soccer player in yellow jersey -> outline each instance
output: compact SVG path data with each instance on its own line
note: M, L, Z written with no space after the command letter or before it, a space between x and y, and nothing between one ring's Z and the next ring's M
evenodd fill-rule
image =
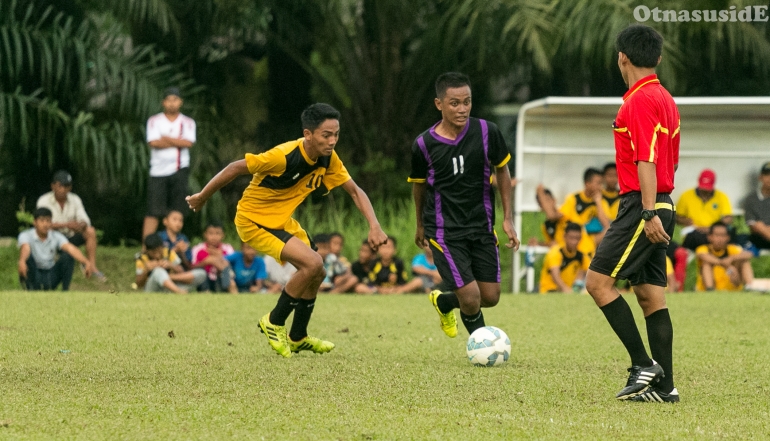
M307 233L292 216L296 208L312 191L321 188L327 191L339 186L349 193L357 207L369 223L368 243L375 249L387 241L387 236L381 228L367 195L354 183L334 149L340 136L339 112L328 104L316 103L305 109L302 114L303 137L280 145L258 155L246 154L244 159L233 162L219 173L198 193L187 197L188 205L195 211L200 210L211 195L240 175L252 174L253 178L239 202L235 219L236 228L241 239L258 251L281 261L288 261L296 267L297 271L286 285L273 310L260 319L259 326L273 349L284 357L290 357L293 352L308 350L318 353L330 352L335 344L308 335L307 326L314 308L317 291L326 274L321 256L315 251ZM294 317L291 329L287 335L285 321L294 310Z
M749 251L743 250L740 246L728 243L730 239L728 226L719 220L710 227L708 236L708 244L699 246L695 251L698 261L698 275L696 285L696 291L739 291L745 287L750 291L754 276L751 261L753 254Z

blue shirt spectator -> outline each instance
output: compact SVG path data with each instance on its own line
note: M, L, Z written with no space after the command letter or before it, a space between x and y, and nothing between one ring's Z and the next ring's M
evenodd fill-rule
M192 262L191 243L187 236L181 232L176 234L176 240L171 240L167 231L164 230L157 233L161 238L165 247L170 251L176 251L179 255L178 250L175 249L179 243L184 243L187 245L186 250L183 254L185 258L186 262Z
M267 273L265 263L261 257L253 257L251 263L247 264L244 258L244 253L239 251L229 255L225 256L230 263L232 269L235 275L235 282L240 292L254 292L260 289L263 281L267 279Z

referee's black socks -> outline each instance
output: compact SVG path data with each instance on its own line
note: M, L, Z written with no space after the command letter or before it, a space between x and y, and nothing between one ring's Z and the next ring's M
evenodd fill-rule
M653 358L663 369L665 377L660 380L658 387L667 393L674 389L672 359L673 328L668 309L666 308L657 311L646 317L646 324L649 344L651 353Z
M461 319L469 334L471 334L476 330L485 326L484 317L480 308L478 314L466 315L461 310Z
M290 296L284 289L280 295L276 305L270 315L270 323L277 326L285 326L285 321L298 304L299 300Z
M634 320L633 314L628 304L621 295L617 299L605 305L600 308L614 331L621 341L627 350L631 358L631 362L633 366L647 367L652 366L652 361L648 355L638 329ZM665 371L665 366L661 364Z

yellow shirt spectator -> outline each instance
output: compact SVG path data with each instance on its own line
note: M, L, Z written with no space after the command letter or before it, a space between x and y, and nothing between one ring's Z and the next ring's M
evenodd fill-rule
M693 188L683 193L676 204L676 215L692 219L694 227L709 227L716 222L722 220L723 217L732 215L732 209L731 204L726 194L720 191L715 189L710 199L703 201Z
M541 272L539 291L542 293L561 291L559 287L552 276L550 270L558 267L563 282L567 285L571 287L576 279L579 272L588 270L590 259L584 254L578 250L570 254L565 248L558 246L553 246L546 255Z
M605 189L602 192L602 203L605 212L610 220L614 221L617 217L620 201L620 196L618 191L609 191Z
M744 285L734 285L731 281L724 267L715 265L713 266L714 280L714 289L717 291L741 291ZM741 254L743 250L740 246L732 244L728 244L725 249L720 252L714 251L712 247L708 245L701 245L696 249L695 254L709 254L715 257L720 258ZM704 291L706 290L702 280L702 263L698 258L697 263L697 274L696 291Z

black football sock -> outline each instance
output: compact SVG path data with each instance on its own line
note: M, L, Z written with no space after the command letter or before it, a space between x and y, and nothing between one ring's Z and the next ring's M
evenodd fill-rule
M289 295L284 289L280 295L275 307L270 314L270 323L277 326L285 326L285 321L298 304L298 300Z
M460 307L459 300L457 296L454 292L451 291L440 294L437 298L437 305L440 311L445 314L451 311Z
M604 314L608 322L627 350L631 358L632 365L646 367L652 366L652 361L647 353L634 319L633 314L628 304L621 295L617 299L600 308Z
M668 309L666 308L657 311L646 317L646 324L649 344L653 359L662 367L666 376L658 382L658 387L664 392L669 393L674 387L672 354L673 328Z
M307 327L314 309L315 299L307 300L309 299L298 299L298 303L295 308L293 322L289 334L290 339L296 342L301 340L307 336Z
M469 334L471 334L476 330L485 326L484 317L480 308L478 314L466 315L461 310L461 319Z

